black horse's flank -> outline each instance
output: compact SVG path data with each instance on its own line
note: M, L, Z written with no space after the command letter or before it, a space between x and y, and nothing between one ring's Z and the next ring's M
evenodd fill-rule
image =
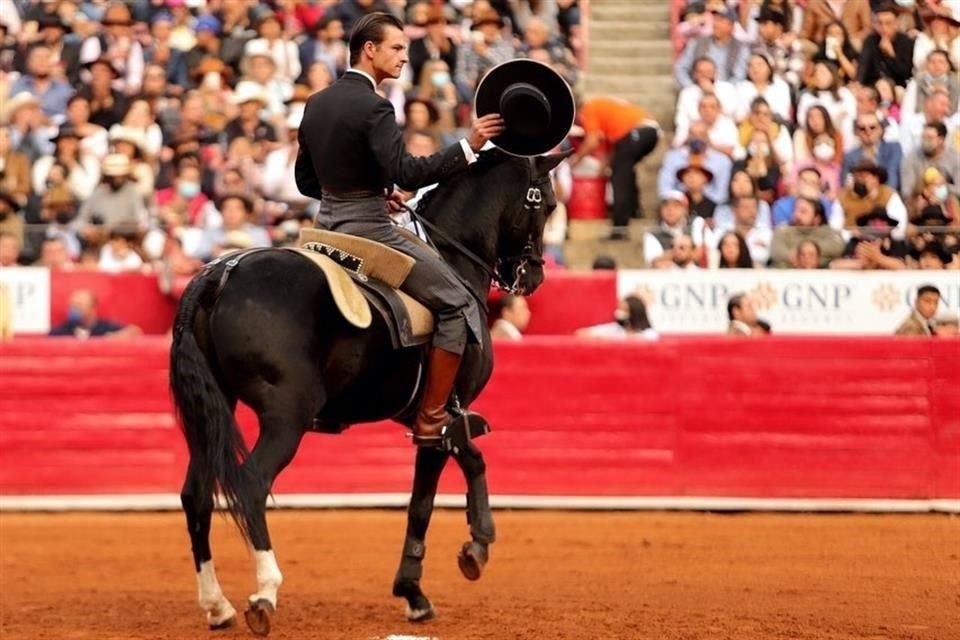
M410 406L425 349L393 349L387 327L375 313L372 327L360 330L346 323L334 304L322 273L302 257L284 250L263 250L240 261L225 280L225 260L207 268L190 283L182 299L175 323L171 359L171 389L191 456L181 497L188 524L202 600L211 627L227 623L234 612L219 590L205 587L200 571L211 559L209 532L215 492L219 489L242 532L258 553L271 550L264 506L274 480L293 458L304 434L316 418L332 424L349 424L397 417ZM529 294L543 281L541 238L545 222L556 203L548 172L566 157L565 153L531 159L516 158L495 150L482 153L477 163L428 194L418 213L441 231L433 237L441 253L479 299L484 300L493 275ZM450 454L439 449L418 449L415 476L401 563L393 593L407 599L410 619L430 618L434 610L419 588L424 538L440 473ZM472 541L465 544L459 562L467 578L478 578L494 537L481 454L471 442L453 454L466 475ZM468 345L456 384L457 398L468 407L488 381L493 367L489 336L485 331L480 344ZM268 631L280 574L268 579L258 558L258 593L252 596L246 620L257 633ZM232 417L239 400L248 405L259 417L259 437L249 451ZM470 259L457 244L481 260Z

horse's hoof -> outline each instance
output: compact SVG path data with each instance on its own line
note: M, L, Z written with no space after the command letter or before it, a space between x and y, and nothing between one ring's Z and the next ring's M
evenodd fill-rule
M469 580L474 581L478 580L481 576L488 559L488 554L486 546L476 542L471 541L464 544L458 556L458 565L464 577Z
M208 623L209 630L213 631L224 630L233 627L236 623L236 617L237 616L233 615L220 622L212 623Z
M256 635L261 636L265 636L269 635L271 628L271 619L276 609L271 602L265 599L259 599L250 603L248 608L244 613L246 622L250 630Z
M406 608L406 616L409 621L417 623L424 622L436 618L436 611L433 606L429 601L426 601L426 608L413 608L408 604Z

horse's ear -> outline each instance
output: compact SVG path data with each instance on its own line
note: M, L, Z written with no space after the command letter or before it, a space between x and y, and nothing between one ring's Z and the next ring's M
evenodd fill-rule
M561 162L569 157L573 154L573 148L566 151L540 156L538 156L535 160L537 171L539 175L545 175L558 166Z

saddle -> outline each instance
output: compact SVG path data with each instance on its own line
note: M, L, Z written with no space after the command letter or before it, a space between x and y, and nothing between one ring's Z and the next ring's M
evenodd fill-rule
M373 309L379 314L389 328L394 349L421 345L429 341L434 329L434 317L429 309L408 295L399 290L416 262L414 258L388 246L360 237L318 229L303 229L300 234L299 247L292 250L309 259L324 273L338 308L349 323L362 329L371 325Z

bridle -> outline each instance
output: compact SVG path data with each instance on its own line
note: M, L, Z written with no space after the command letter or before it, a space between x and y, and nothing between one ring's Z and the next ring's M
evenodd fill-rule
M413 209L403 204L404 209L409 212L413 221L422 225L434 236L440 239L474 264L490 277L498 289L508 294L517 295L524 294L520 283L530 265L541 265L545 262L536 250L536 240L533 230L528 230L527 239L520 254L497 258L496 264L492 267L485 261L431 222L417 215ZM550 180L549 175L537 178L534 158L527 158L529 179L523 206L524 213L523 217L533 224L537 210L543 206L543 188ZM504 262L518 261L513 270L513 281L509 282L499 273ZM480 303L482 308L486 308L486 300L471 290L471 292Z

